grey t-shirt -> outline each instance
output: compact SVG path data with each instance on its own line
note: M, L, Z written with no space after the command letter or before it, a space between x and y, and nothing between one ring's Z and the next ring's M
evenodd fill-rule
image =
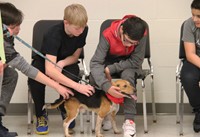
M197 28L194 23L192 19L193 18L190 18L186 20L184 24L182 40L185 42L195 43L196 49L196 53L199 57L200 55L200 28Z

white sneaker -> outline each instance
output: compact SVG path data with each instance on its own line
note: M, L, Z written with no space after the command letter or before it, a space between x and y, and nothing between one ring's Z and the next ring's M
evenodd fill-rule
M110 131L108 130L112 129L112 125L110 119L109 121L108 117L105 117L102 123L102 129L105 131Z
M124 137L136 137L136 125L133 120L126 120L123 125L122 127L124 131Z

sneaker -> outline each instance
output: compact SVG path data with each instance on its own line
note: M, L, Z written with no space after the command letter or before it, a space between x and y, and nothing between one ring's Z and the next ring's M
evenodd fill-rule
M45 118L47 122L48 120L48 113L46 109L45 110L44 109L42 113L44 114L42 114Z
M196 111L198 112L195 112L195 117L193 123L193 128L195 132L199 132L200 130L200 111Z
M133 120L126 120L124 123L122 129L123 127L124 133L124 137L136 137L136 127L134 126L136 126Z
M48 134L49 130L48 132L48 120L43 116L39 117L37 117L36 130L36 134L43 135Z
M16 137L17 135L17 133L15 132L9 132L7 128L5 128L1 123L0 125L0 137Z
M110 119L109 121L108 117L105 117L102 123L102 129L105 131L110 131L108 130L112 129L112 125Z

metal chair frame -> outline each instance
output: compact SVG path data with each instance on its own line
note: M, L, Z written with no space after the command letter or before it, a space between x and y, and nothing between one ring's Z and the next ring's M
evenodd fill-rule
M184 21L181 26L180 35L179 56L179 62L176 68L176 123L179 124L180 124L179 134L182 135L183 135L183 122L184 106L184 89L180 81L180 74L183 64L183 63L186 58L184 47L184 42L182 40L183 31ZM180 97L180 101L179 99Z

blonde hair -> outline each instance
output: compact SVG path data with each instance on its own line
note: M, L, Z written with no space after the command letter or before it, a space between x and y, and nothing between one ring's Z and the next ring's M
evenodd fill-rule
M82 5L78 4L70 4L72 5L67 6L64 11L64 20L66 20L70 23L68 24L73 24L73 25L81 27L85 27L86 25L88 20L87 13L85 9Z

